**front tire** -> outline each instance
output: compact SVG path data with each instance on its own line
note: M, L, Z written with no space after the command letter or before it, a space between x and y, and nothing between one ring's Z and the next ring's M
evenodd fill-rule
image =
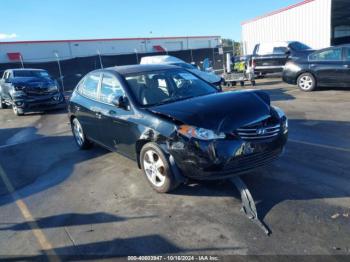
M302 73L298 78L297 82L299 89L305 92L310 92L315 90L316 88L316 80L315 78L312 74L308 73Z
M15 105L12 106L14 114L17 116L23 116L24 114L24 112L22 108L19 108Z
M74 118L71 125L73 134L75 141L78 146L80 150L85 150L90 148L92 144L91 143L87 138L81 125L78 119L76 118Z
M7 107L7 105L4 101L0 95L0 109L6 109Z
M161 149L154 143L147 143L142 149L140 155L140 161L142 169L145 175L147 180L155 191L159 193L167 193L175 189L179 185L176 180L173 174L171 169L171 165L168 159Z

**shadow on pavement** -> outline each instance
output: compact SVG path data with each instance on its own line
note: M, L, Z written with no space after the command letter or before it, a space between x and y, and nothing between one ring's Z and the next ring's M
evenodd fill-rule
M173 254L182 254L186 253L191 254L197 254L200 252L212 252L226 250L232 251L243 249L239 247L234 247L200 248L196 249L188 248L188 249L179 247L167 239L159 235L155 234L156 235L150 235L127 238L118 238L111 240L65 247L57 248L48 251L54 251L59 257L65 261L71 261L90 260L114 258L131 256L151 256ZM15 261L46 259L43 251L42 250L43 255L24 257L10 257L5 261Z
M95 213L87 214L71 213L63 214L45 217L39 218L35 220L39 228L44 229L51 228L66 227L82 225L90 225L108 223L119 222L136 219L151 218L155 217L153 216L127 217L123 217L110 214L103 212L99 212ZM1 226L4 225L8 225L13 223L0 223L0 231L10 230L14 231L18 231L31 230L31 228L27 221L23 223L20 223L9 226Z
M36 139L31 141L11 146L4 148L0 148L0 165L16 191L22 189L19 194L23 198L42 191L59 184L68 178L73 172L76 165L82 162L99 157L110 152L99 147L94 147L94 150L84 151L79 151L72 136L58 136L44 137L40 135L36 135ZM6 204L13 202L13 198L8 194L8 190L5 186L4 182L0 178L0 196L5 195L0 198L0 206ZM32 184L29 188L25 186Z

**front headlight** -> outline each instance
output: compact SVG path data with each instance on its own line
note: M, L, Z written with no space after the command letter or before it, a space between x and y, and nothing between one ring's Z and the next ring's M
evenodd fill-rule
M10 92L11 96L16 97L21 97L27 95L22 91L20 91L16 88L12 89Z
M278 107L274 106L272 106L274 110L275 110L278 115L278 116L281 121L282 128L285 135L288 131L288 125L289 127L288 119L283 110Z
M20 91L25 89L25 86L14 86L14 91Z
M205 141L219 139L223 139L227 136L223 133L220 133L218 134L211 130L206 129L202 128L195 127L187 125L182 125L178 127L177 131L182 135L188 138L195 138L201 140L207 140Z
M58 87L56 86L50 86L49 89L50 92L57 91L58 91Z

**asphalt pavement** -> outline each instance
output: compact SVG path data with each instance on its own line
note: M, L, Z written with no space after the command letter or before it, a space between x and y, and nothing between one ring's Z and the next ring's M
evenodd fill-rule
M35 258L41 255L63 257L67 255L91 255L95 258L115 257L129 255L200 254L231 255L235 254L266 255L350 255L350 91L335 88L309 93L303 93L293 86L284 85L278 78L258 80L257 88L265 90L271 95L272 103L284 109L290 120L290 138L283 156L270 166L243 176L256 202L260 216L273 233L268 237L240 212L239 192L227 181L195 183L184 185L171 194L159 194L153 191L134 161L96 146L88 151L78 151L72 136L65 111L31 114L21 117L15 117L11 109L0 110L0 256Z

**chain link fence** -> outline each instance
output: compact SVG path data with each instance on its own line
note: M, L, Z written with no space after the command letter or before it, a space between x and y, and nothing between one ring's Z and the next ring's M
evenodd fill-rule
M205 59L209 59L215 72L220 73L223 68L224 55L220 54L218 48L206 48L204 49L198 49L188 50L151 53L144 53L122 54L115 55L97 54L95 56L83 57L68 59L53 58L53 61L47 62L33 62L23 59L23 63L24 68L38 68L47 70L62 86L62 88L66 91L72 90L83 76L89 72L98 69L116 66L138 64L143 56L165 55L170 55L181 59L188 63L194 63L202 69L203 62ZM14 68L22 68L22 63L20 62L6 63L0 64L0 75L7 69Z

